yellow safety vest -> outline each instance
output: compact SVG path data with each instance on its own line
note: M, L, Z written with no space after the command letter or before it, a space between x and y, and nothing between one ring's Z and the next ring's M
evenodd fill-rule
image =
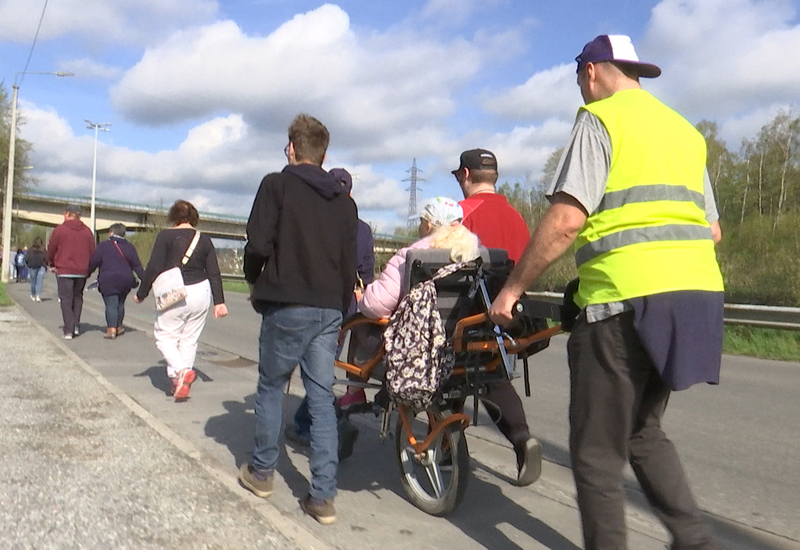
M609 133L612 147L610 171L604 195L599 206L588 218L577 240L576 260L580 282L576 302L582 307L671 291L690 290L723 291L723 281L716 259L712 234L704 213L704 178L706 159L705 139L688 121L644 90L634 89L617 92L613 96L581 107L599 117Z

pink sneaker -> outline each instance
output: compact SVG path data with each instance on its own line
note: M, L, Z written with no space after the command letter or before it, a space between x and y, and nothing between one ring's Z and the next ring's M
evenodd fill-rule
M179 373L177 380L177 384L173 395L176 401L183 401L188 399L191 385L195 378L195 373L193 369L185 369Z
M356 392L350 393L346 393L341 397L337 400L338 404L341 408L346 408L352 405L366 403L367 399L365 391L363 388L358 388Z

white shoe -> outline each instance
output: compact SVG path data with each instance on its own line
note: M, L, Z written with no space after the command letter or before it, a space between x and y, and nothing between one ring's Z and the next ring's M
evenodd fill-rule
M36 295L38 296L35 297L35 301L38 302L42 302L41 296Z
M31 300L32 301L36 301L36 297L33 295L30 296Z

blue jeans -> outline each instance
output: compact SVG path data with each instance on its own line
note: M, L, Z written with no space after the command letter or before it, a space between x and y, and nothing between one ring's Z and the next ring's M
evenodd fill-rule
M41 296L42 289L44 276L47 268L43 266L38 268L31 268L30 273L31 295L34 296Z
M110 328L118 328L122 326L125 313L125 301L128 294L127 292L123 294L104 295L103 300L105 304L105 312L106 326Z
M299 363L312 421L311 430L311 456L310 463L311 477L309 493L312 497L323 500L336 496L336 482L338 439L333 391L335 349L343 315L338 310L304 306L270 306L262 314L262 323L259 341L259 377L255 407L255 441L252 465L258 469L274 470L278 461L279 451L278 444L281 430L284 389L295 366Z

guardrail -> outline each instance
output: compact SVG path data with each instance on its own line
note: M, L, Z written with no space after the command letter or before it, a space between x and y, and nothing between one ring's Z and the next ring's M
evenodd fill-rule
M734 325L743 325L761 328L784 330L800 331L800 308L741 304L725 304L724 323ZM535 297L559 304L563 301L563 294L554 292L527 292L529 296ZM225 280L245 282L244 275L224 274L221 276Z

